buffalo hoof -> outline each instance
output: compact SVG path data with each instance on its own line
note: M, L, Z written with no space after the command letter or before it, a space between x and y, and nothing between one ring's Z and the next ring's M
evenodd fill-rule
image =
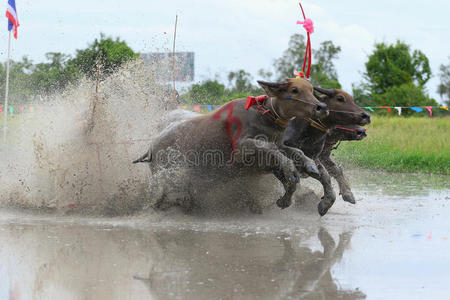
M348 202L352 204L355 204L356 202L354 197L353 194L349 193L351 194L345 194L342 196L344 201Z
M285 199L285 197L284 197L280 198L280 199L276 201L277 206L281 208L282 209L284 209L288 207L292 204L291 198L289 196L289 199Z
M328 211L331 206L330 205L326 205L322 202L321 201L318 205L318 211L320 215L320 216L324 216Z

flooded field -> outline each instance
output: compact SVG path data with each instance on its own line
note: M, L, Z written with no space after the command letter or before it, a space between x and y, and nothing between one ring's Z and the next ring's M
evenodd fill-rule
M260 215L245 215L237 217L216 217L185 215L176 211L143 214L131 217L104 218L4 209L0 211L0 299L364 299L444 299L448 297L450 277L450 193L448 176L375 173L356 169L350 173L358 202L354 206L339 199L325 217L319 218L313 200L282 211L278 209L269 210ZM305 181L304 185L317 185L311 181Z

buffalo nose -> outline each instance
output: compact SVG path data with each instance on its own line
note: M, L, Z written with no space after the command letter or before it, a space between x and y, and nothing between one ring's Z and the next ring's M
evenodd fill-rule
M367 136L366 129L361 127L356 129L358 137L359 136L365 137Z
M364 120L368 123L366 124L370 124L371 123L370 114L366 112L363 112L362 115L363 120Z
M315 116L318 117L326 117L329 113L329 111L327 105L324 103L319 103L316 105L315 112Z

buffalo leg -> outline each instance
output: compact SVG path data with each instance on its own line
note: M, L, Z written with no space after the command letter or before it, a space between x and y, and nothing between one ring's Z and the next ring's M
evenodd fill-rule
M306 156L300 149L293 147L292 147L285 145L281 145L280 148L282 150L286 153L286 156L293 160L293 161L297 168L299 172L304 172L308 174L310 176L319 175L319 172L315 163L312 159Z
M296 190L296 184L290 184L288 180L283 176L282 172L278 171L274 172L275 177L282 183L285 190L285 194L279 199L276 202L277 206L281 208L282 209L289 207L292 203L292 197Z
M355 198L351 190L350 185L343 172L342 168L332 161L330 157L331 151L323 151L320 156L320 160L331 176L335 178L339 186L340 192L344 201L354 204L356 203Z
M329 209L334 204L336 197L336 196L332 187L331 183L331 179L327 171L319 160L316 160L316 164L319 172L319 175L313 175L312 177L321 182L324 191L324 195L318 206L318 210L320 215L322 216L326 214Z
M291 198L296 189L296 185L299 179L298 173L293 161L281 152L276 144L265 141L258 140L251 138L246 138L239 143L239 151L241 163L255 165L263 170L272 172L283 185L286 193L277 201L277 205L283 208L285 208L292 204Z

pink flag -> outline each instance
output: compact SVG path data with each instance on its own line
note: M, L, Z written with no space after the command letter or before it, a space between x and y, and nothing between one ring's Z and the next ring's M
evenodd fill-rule
M3 110L3 108L0 104L0 114Z
M425 107L429 112L431 117L432 115L432 106L425 106Z
M199 105L195 105L194 107L194 111L199 112L200 110L200 106Z

